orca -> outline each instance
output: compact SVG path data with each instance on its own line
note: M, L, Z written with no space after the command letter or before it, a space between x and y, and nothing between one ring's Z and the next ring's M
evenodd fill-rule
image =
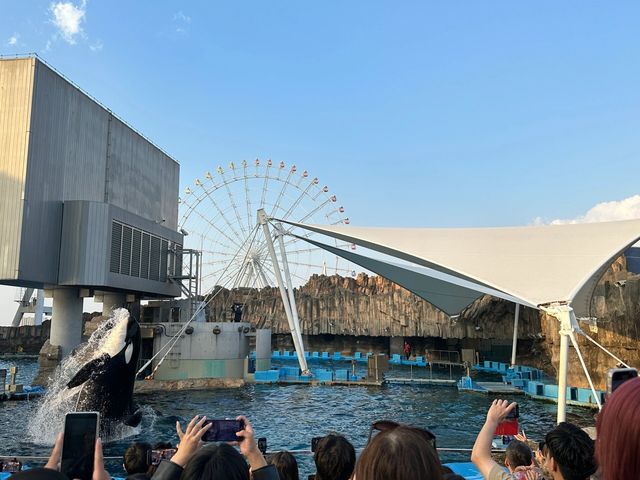
M141 339L140 328L137 321L130 316L127 311L127 318L116 322L106 335L97 357L85 363L67 384L67 388L71 389L81 386L76 403L75 411L96 411L100 413L101 432L108 436L113 426L120 423L133 427L137 426L141 422L142 415L133 402L133 392L141 346Z

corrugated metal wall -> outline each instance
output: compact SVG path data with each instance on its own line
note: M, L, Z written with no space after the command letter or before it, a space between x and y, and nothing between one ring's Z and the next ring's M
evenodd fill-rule
M160 222L164 219L164 225L169 228L177 229L178 214L177 203L179 175L179 165L169 157L116 118L112 118L110 127L107 178L107 196L108 202L149 219Z
M62 221L62 201L71 200L104 201L107 142L108 113L92 100L41 62L36 61L32 118L25 200L26 205L23 225L20 267L22 276L32 281L57 284Z
M81 91L37 59L28 58L9 61L0 59L0 228L0 281L18 280L35 286L59 283L59 263L78 259L60 257L64 202L76 201L105 202L149 221L156 227L163 227L173 231L177 230L179 166L176 162ZM76 271L84 279L96 277L92 265L76 266L64 272ZM101 244L89 243L80 248L106 248ZM107 251L101 251L99 257L108 258ZM107 222L101 228L111 228Z
M0 280L10 280L18 278L20 243L20 233L23 211L23 195L25 180L33 82L34 59L29 61L11 60L0 62Z
M107 284L106 269L109 229L111 223L110 218L109 205L102 203L75 201L65 202L64 211L62 245L61 251L59 280L60 284L96 286Z

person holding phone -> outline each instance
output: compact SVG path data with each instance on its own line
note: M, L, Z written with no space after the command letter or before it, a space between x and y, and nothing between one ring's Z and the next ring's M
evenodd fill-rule
M18 480L41 479L61 480L69 478L60 472L63 446L63 435L61 432L57 437L50 456L44 468L36 468L20 472L13 475L9 478ZM93 470L91 480L111 480L111 477L104 467L104 460L101 440L98 438L95 443L94 449Z
M195 416L189 423L183 433L180 423L176 421L176 429L180 442L177 451L170 461L161 461L152 480L194 480L198 479L209 480L270 480L280 480L275 466L268 465L257 444L252 426L248 419L242 415L236 419L243 422L244 429L236 433L238 441L227 443L214 443L202 448L202 439L212 424L207 422L206 417ZM239 446L241 455L233 446Z

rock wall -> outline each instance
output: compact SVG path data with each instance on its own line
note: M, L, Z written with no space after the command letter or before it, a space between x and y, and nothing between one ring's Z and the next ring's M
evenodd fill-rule
M579 322L583 331L626 363L633 367L640 368L640 276L622 270L609 271L605 278L598 286L595 292L592 305L592 313L597 319L597 323ZM577 342L596 387L605 390L607 370L616 367L617 362L598 347L582 336L577 334ZM558 323L554 318L541 313L540 316L542 333L545 339L543 345L548 373L557 375L559 355L559 344ZM580 364L575 350L571 346L569 354L569 384L573 386L588 387L588 382Z
M491 339L512 340L515 305L489 298L481 298L456 319L452 319L419 297L381 277L361 274L354 278L345 278L338 276L312 276L307 284L294 290L303 334L308 335L337 335L379 337L434 337L446 339ZM234 303L245 304L242 319L250 322L258 328L271 328L274 335L290 333L279 291L275 288L266 288L261 290L249 289L222 290L209 305L208 321L232 321L231 307ZM518 338L525 339L534 338L540 330L540 322L534 310L522 309Z
M508 358L513 334L514 304L490 297L482 297L468 308L456 319L452 319L422 299L381 277L361 274L356 278L344 278L337 276L313 276L307 284L294 290L304 336L310 350L347 351L356 349L391 352L390 339L397 337L407 338L419 353L425 348L446 349L473 348L495 360ZM614 262L597 287L592 304L593 315L598 318L597 325L581 324L584 331L632 366L640 367L640 276L627 271L624 256ZM211 303L207 313L209 321L231 321L233 316L232 304L245 304L242 318L258 328L272 328L275 348L293 348L289 336L289 330L279 292L275 287L258 290L248 289L222 290ZM536 310L523 307L520 313L518 356L519 362L541 368L553 377L557 374L559 342L557 321ZM608 369L617 363L585 338L579 338L579 344L597 388L604 389ZM573 348L570 354L570 385L589 386Z
M49 338L50 326L50 321L45 321L41 326L26 326L16 327L6 326L0 327L0 353L15 353L19 352L27 354L38 354L45 341Z

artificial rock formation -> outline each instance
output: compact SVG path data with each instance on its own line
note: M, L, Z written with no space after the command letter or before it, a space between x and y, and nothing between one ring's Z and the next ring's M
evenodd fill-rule
M370 276L363 273L354 278L315 275L302 287L294 289L303 335L336 335L400 337L418 337L492 339L511 339L513 331L514 305L483 297L455 320L451 318L421 298L379 276ZM218 321L231 320L229 310L234 303L245 304L242 318L260 328L271 328L274 334L289 333L289 327L285 316L280 294L277 288L266 288L259 291L246 289L224 290L209 304L208 321ZM521 315L519 337L524 339L537 335L540 330L538 317L528 312Z
M632 367L640 368L640 275L635 275L626 271L626 264L619 259L598 285L592 303L592 314L597 320L579 322L581 329L588 335ZM577 334L578 345L584 357L587 368L597 388L605 390L607 370L616 366L617 362L598 347L582 336ZM549 373L557 374L559 347L558 321L540 312L541 331L545 338L543 345ZM572 346L569 355L569 385L588 388L588 382Z
M361 274L354 278L315 275L303 286L294 290L303 332L312 345L327 345L333 341L340 351L349 343L375 346L380 344L379 337L407 337L420 347L439 348L420 339L441 339L452 348L474 348L489 355L496 343L503 346L502 352L508 351L513 334L514 304L487 296L481 298L469 307L456 319L452 319L422 299L381 277ZM598 285L592 304L593 316L599 318L596 324L580 323L584 331L632 366L640 366L640 328L640 276L628 272L624 256L614 262ZM261 290L241 289L221 291L209 305L208 321L232 321L231 305L245 304L242 319L250 322L258 328L271 328L275 339L280 334L285 340L289 330L278 288L266 288ZM553 376L557 374L559 341L557 321L536 310L521 307L518 335L520 342L518 356L520 363L536 366ZM579 344L597 388L604 389L607 369L617 363L584 338L579 338ZM573 348L570 354L570 384L577 387L588 385Z

